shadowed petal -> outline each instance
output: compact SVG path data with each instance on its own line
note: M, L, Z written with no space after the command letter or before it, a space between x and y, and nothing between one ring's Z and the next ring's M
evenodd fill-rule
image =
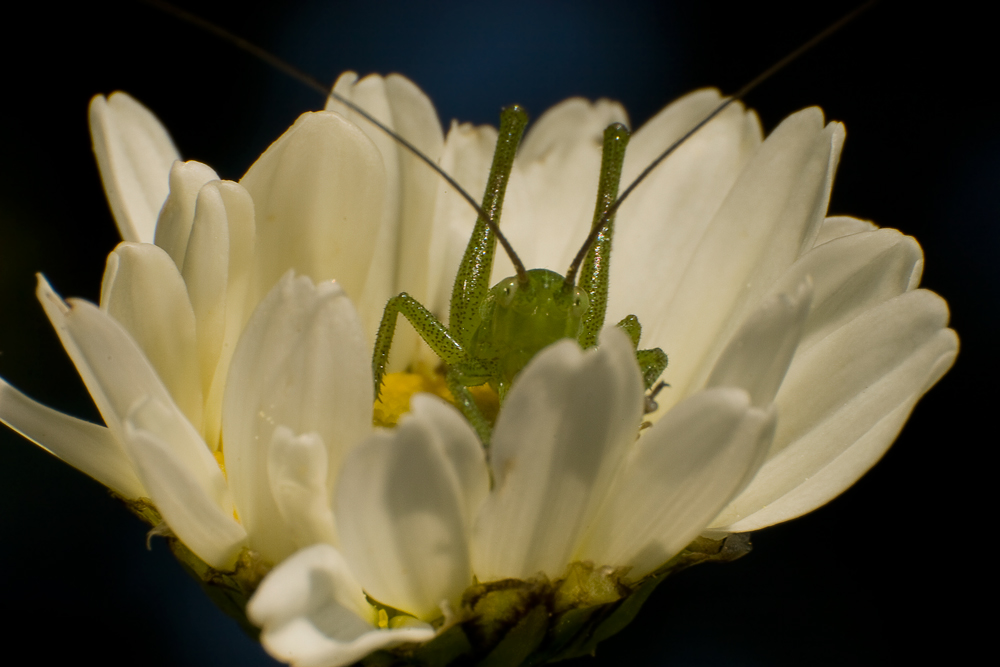
M543 571L552 578L562 575L608 488L621 461L635 439L642 412L642 383L632 347L620 329L610 328L603 331L599 348L583 352L574 341L561 341L542 351L523 371L508 394L494 430L490 453L495 485L481 511L473 534L473 565L480 582L510 577L529 578Z
M412 411L401 419L396 429L377 432L352 452L346 461L337 487L336 514L345 557L367 593L381 602L430 621L440 615L440 604L444 599L457 607L463 591L472 583L467 532L470 522L465 502L470 495L483 499L488 491L488 474L478 438L456 409L433 396L415 397Z
M640 438L630 453L618 478L575 560L586 560L616 566L631 566L628 577L637 580L661 566L693 540L753 475L762 461L773 434L774 412L752 408L747 392L734 388L717 388L703 391L681 402Z

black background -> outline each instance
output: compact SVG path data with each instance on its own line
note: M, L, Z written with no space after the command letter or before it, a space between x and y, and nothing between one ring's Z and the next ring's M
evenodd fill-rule
M994 423L999 239L1000 131L992 102L998 62L985 15L953 1L923 13L912 3L884 2L749 97L769 131L788 113L813 104L847 125L848 135L830 212L854 214L917 236L927 256L923 285L948 298L963 348L955 368L918 406L900 438L881 463L843 496L805 518L755 534L755 552L736 564L695 568L662 585L634 624L580 665L899 665L934 650L947 650L955 663L985 635L986 620L971 602L992 599L987 493L995 488L989 458L998 445ZM74 414L98 420L88 396L34 299L34 272L43 271L60 293L97 300L104 259L118 240L90 151L85 109L91 95L124 88L160 115L184 155L207 163L234 180L299 113L323 105L314 94L226 44L143 5L123 2L22 5L4 18L4 89L0 208L0 375L40 401ZM535 115L570 95L619 99L637 127L675 96L708 84L732 91L851 8L854 3L510 2L489 6L447 2L187 2L186 6L330 82L345 69L407 74L430 95L441 117L493 124L500 106L517 101ZM208 602L157 541L146 552L143 527L97 484L4 429L0 434L0 584L9 650L23 649L40 664L98 659L106 665L264 665L271 660Z

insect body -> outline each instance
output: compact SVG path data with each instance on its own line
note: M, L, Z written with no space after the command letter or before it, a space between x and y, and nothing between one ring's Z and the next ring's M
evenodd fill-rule
M473 425L484 444L488 444L491 428L472 397L468 387L490 384L502 402L516 376L540 350L563 338L575 339L584 347L594 347L605 318L614 208L629 131L617 122L605 129L601 173L592 232L565 277L545 269L526 270L496 225L517 147L528 120L523 110L513 105L502 112L498 141L480 213L456 276L450 302L449 323L446 327L432 313L405 292L388 301L377 334L372 360L376 399L382 383L398 315L406 317L429 346L447 364L446 381L460 409ZM667 366L667 357L659 348L636 352L648 390ZM498 239L503 244L516 269L516 275L503 280L490 289L488 285ZM636 316L629 316L619 324L637 346L641 330ZM581 285L574 284L582 265Z

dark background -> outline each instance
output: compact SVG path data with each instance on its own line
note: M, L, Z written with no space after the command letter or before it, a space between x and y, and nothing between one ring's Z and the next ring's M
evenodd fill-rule
M919 14L911 3L883 3L750 96L768 131L793 110L817 104L849 130L830 212L854 214L917 236L927 254L923 285L948 298L963 348L955 368L921 403L886 459L846 494L810 516L754 535L755 552L736 564L695 568L662 585L634 624L580 665L898 665L943 649L955 663L987 633L972 602L993 600L986 511L996 433L986 421L995 404L1000 187L1000 131L992 102L998 62L986 18L953 1ZM212 164L224 178L236 179L300 112L323 105L314 94L219 40L141 5L128 2L63 5L35 2L7 13L0 48L5 68L0 203L0 375L39 400L76 415L98 419L88 396L34 299L34 272L43 271L60 293L97 300L105 256L118 241L90 149L85 110L90 96L124 88L154 110L171 130L183 156ZM711 84L731 92L848 10L854 3L525 2L513 0L487 7L453 2L186 2L188 7L330 82L343 70L405 73L429 94L442 118L494 123L500 105L519 102L535 115L571 94L622 100L637 126L680 93ZM173 561L159 540L146 552L143 527L97 484L4 429L0 433L0 587L10 648L22 647L37 662L75 664L91 657L116 665L265 665L270 660L208 601Z

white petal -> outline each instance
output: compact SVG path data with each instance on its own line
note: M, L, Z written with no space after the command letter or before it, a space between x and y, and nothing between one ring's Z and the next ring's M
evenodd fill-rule
M404 416L395 430L377 432L352 452L346 461L337 487L336 513L343 553L366 592L378 601L429 621L441 616L440 604L444 599L457 607L463 592L472 582L468 550L466 493L456 471L475 461L475 450L479 449L477 478L480 498L488 491L488 475L477 438L455 409L428 395L414 405L414 411ZM452 452L458 453L457 462L449 459Z
M769 137L750 160L700 242L671 304L659 312L660 320L647 322L648 344L658 346L671 355L667 378L674 390L660 402L665 407L704 383L725 345L770 287L803 251L811 247L824 216L843 137L843 127L835 123L824 126L821 112L813 107L788 117Z
M246 541L246 532L234 518L232 502L226 482L217 464L196 432L177 410L175 406L163 404L154 399L138 402L126 420L124 441L136 471L165 522L184 544L209 565L222 570L231 570Z
M770 405L781 384L798 345L810 307L813 291L811 279L807 276L791 289L767 299L747 319L722 353L707 383L707 387L740 387L748 392L755 407L763 408Z
M351 664L380 649L390 648L403 643L427 641L434 637L434 630L428 626L393 629L376 629L371 623L372 611L342 557L333 547L323 544L302 550L282 563L265 578L247 607L248 618L262 629L261 642L273 657L299 667L338 667Z
M105 427L81 420L47 407L31 399L0 379L0 420L18 433L126 498L136 499L148 495L135 473L120 441Z
M752 408L747 392L731 388L717 388L700 392L681 402L640 438L631 452L583 547L574 559L614 566L631 566L628 577L637 580L659 567L691 542L746 483L759 467L773 434L774 412Z
M385 204L374 257L369 269L364 292L357 301L383 306L388 299L403 290L424 304L429 296L429 261L435 198L440 177L411 153L359 115L331 98L326 109L336 111L358 125L378 148L383 157L386 170ZM443 148L443 136L439 119L429 98L410 80L395 74L384 78L372 74L359 81L352 71L339 78L333 90L359 105L406 139L434 162L439 161ZM393 343L393 355L390 370L401 370L412 362L419 339L408 323L398 328Z
M542 351L523 371L506 398L493 433L491 455L494 485L474 529L473 568L480 582L512 577L529 578L542 571L551 577L561 576L601 503L621 461L635 439L642 414L642 383L631 345L620 329L610 328L603 331L599 348L582 353L574 341L561 341Z
M293 538L270 494L259 492L270 487L267 466L267 454L276 426L284 426L297 434L317 432L327 449L329 484L336 480L344 455L371 432L372 413L370 352L355 309L337 284L328 282L315 286L306 276L295 278L289 273L259 305L243 333L232 361L223 406L223 435L226 466L238 512L251 537L252 547L276 563L295 550Z
M176 402L196 427L201 429L203 408L202 385L198 367L195 317L183 279L171 258L159 246L123 242L109 255L102 287L101 308L117 321L139 346Z
M915 240L891 229L864 231L843 236L816 247L799 258L773 288L773 292L789 291L808 276L812 278L814 289L813 302L803 331L800 349L807 349L830 333L872 307L915 288L919 282L923 265L923 253Z
M869 221L862 220L848 216L832 216L826 218L821 226L813 247L821 245L832 240L856 233L873 231L879 228L875 224Z
M101 176L111 209L122 237L125 241L149 243L153 241L157 217L168 193L168 174L171 166L179 155L168 133L153 114L133 98L123 92L116 92L106 99L102 96L95 96L90 103L89 118L93 147Z
M382 158L385 178L380 220L375 238L374 252L364 280L363 292L351 292L355 301L365 303L369 301L383 305L395 292L400 230L401 190L400 155L398 145L393 139L330 97L326 110L335 111L357 125L378 150ZM378 75L370 75L359 81L352 71L338 77L334 90L359 105L389 127L394 128L394 115L388 98L384 79Z
M290 529L296 544L299 548L322 542L336 544L337 539L327 482L328 465L326 449L321 438L315 432L298 436L287 428L279 426L274 432L268 455L268 472L271 490L280 514Z
M335 278L352 298L361 297L373 256L383 210L386 175L380 152L358 127L334 112L305 113L255 163L240 182L253 197L257 230L256 256L257 282L252 297L254 301L265 295L290 268L319 282ZM385 304L366 304L361 319L373 334Z
M215 171L206 165L193 160L186 162L177 161L172 166L169 175L169 194L160 213L156 226L155 243L166 251L174 261L179 271L183 266L195 213L198 194L204 185L219 178Z
M428 303L431 296L431 260L435 204L441 177L403 147L398 147L401 180L400 231L396 261L398 268L393 294L406 291L423 303ZM395 129L436 162L441 159L444 140L441 123L429 98L412 82L401 76L393 74L386 77L385 83L392 109ZM422 343L414 332L408 353L401 348L398 364L407 359L412 362L417 349ZM405 335L401 335L400 344L407 345Z
M163 404L173 404L171 396L149 362L133 340L118 322L89 302L73 299L63 302L43 277L39 274L37 295L59 338L78 371L107 425L119 438L123 438L123 423L135 401L149 397Z
M205 436L212 449L218 448L223 392L230 362L240 333L250 314L245 302L249 285L254 239L253 202L243 186L229 181L214 181L205 185L200 192L184 264L183 275L197 322L198 354L201 368L202 390L205 395Z
M608 322L614 322L633 312L647 326L652 323L653 315L670 303L702 237L743 168L762 142L762 132L755 113L736 103L702 128L658 167L625 202L616 217L611 269ZM629 144L623 168L622 189L629 185L660 153L686 133L723 100L717 90L700 90L685 96L665 108L636 132Z
M917 400L944 374L953 362L959 345L954 332L946 328L948 315L946 303L932 292L916 289L873 308L830 335L794 360L775 402L781 417L768 460L750 485L713 523L714 527L731 532L751 530L799 516L829 501L856 481L883 455L902 427Z

